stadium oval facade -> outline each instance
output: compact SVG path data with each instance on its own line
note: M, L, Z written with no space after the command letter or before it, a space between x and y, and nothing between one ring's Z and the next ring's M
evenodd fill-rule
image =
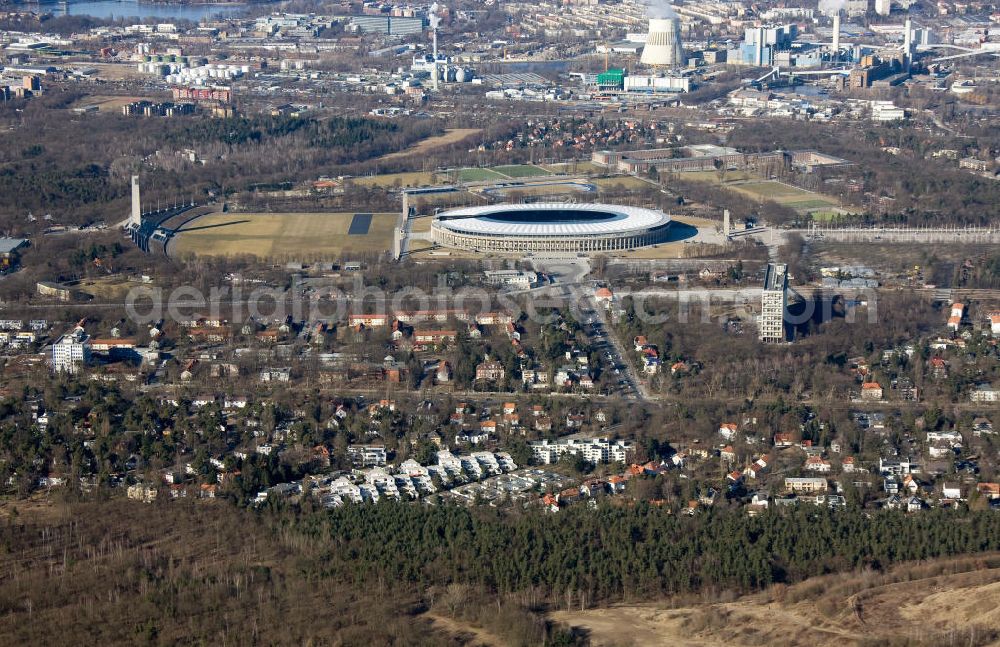
M432 224L431 231L433 242L444 246L483 252L510 253L541 252L603 252L638 248L669 241L670 217L661 211L637 207L602 204L553 203L534 203L479 206L449 210L438 214Z

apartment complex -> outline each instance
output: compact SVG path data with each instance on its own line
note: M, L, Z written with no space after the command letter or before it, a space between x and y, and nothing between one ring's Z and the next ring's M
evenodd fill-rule
M785 341L784 324L784 314L787 303L787 264L768 264L761 300L761 314L758 321L760 341L766 343L780 343Z
M534 459L541 464L551 464L559 461L564 454L578 456L591 463L596 464L614 462L627 462L634 449L634 444L628 441L620 440L613 441L599 438L585 440L571 439L554 442L546 440L534 441L529 443Z

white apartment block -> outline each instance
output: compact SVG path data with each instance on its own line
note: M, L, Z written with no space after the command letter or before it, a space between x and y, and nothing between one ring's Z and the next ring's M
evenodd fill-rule
M347 450L348 456L354 466L361 467L369 467L384 466L387 461L387 453L384 446L380 445L350 445Z
M77 372L90 361L90 352L89 337L82 328L78 327L71 332L63 335L53 344L51 360L52 370L57 373L63 372L73 374Z
M593 464L616 462L627 462L633 453L634 445L630 441L618 440L614 441L604 438L583 440L574 439L552 442L547 440L533 441L529 443L534 459L540 464L551 464L559 461L564 454L579 456Z

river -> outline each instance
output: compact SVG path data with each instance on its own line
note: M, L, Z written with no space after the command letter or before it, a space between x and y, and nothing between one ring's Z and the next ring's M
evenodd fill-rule
M49 1L25 3L25 7L33 10L49 12L55 15L85 15L103 19L127 17L155 18L161 20L174 20L183 19L196 22L206 18L236 14L247 7L242 4L164 4L140 2L136 0L71 0L67 2Z

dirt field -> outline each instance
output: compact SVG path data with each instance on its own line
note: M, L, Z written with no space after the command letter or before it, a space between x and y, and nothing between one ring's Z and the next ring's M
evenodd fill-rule
M601 609L553 612L552 619L588 630L592 646L613 645L714 646L749 645L820 646L841 647L864 644L885 644L891 639L897 644L933 645L950 643L1000 646L1000 567L1000 559L995 554L988 569L974 557L900 568L913 568L918 573L903 577L860 574L814 578L780 592L776 590L739 599L734 602L675 607L665 604L618 605ZM964 572L936 575L941 564L954 564ZM972 632L972 639L957 632Z
M578 174L602 173L607 170L588 161L581 161L579 162L559 163L553 164L541 165L541 167L548 170L553 173L560 174Z
M451 618L429 612L423 616L431 621L434 628L446 634L453 636L463 645L489 647L503 647L505 644L503 640L485 630Z
M148 75L139 71L134 63L110 63L88 62L87 67L94 67L97 71L96 77L103 80L118 81L128 79L149 79Z
M398 183L400 187L416 187L427 186L435 184L435 174L431 172L405 172L403 173L398 173L351 178L349 182L356 185L372 187L390 188L394 186Z
M347 235L354 213L285 213L279 214L213 213L187 223L176 236L170 247L171 256L182 257L187 254L228 256L250 254L263 258L307 260L337 256L352 252L382 252L391 249L393 232L398 214L374 214L369 231L364 235Z
M93 279L86 279L73 287L100 300L118 300L124 297L131 288L143 285L137 281L129 281L119 276L108 276L108 277Z
M120 112L123 106L134 102L143 100L156 102L164 99L156 97L144 96L102 96L96 95L82 98L73 105L73 109L86 106L94 105L98 106L100 112Z
M590 181L602 189L610 189L621 186L627 189L642 188L651 186L650 184L638 178L631 176L615 176L606 178L596 178Z
M460 129L447 129L444 134L428 138L414 144L404 150L388 154L378 158L384 160L390 160L428 152L436 148L456 143L481 132L481 129L471 128L464 128Z

